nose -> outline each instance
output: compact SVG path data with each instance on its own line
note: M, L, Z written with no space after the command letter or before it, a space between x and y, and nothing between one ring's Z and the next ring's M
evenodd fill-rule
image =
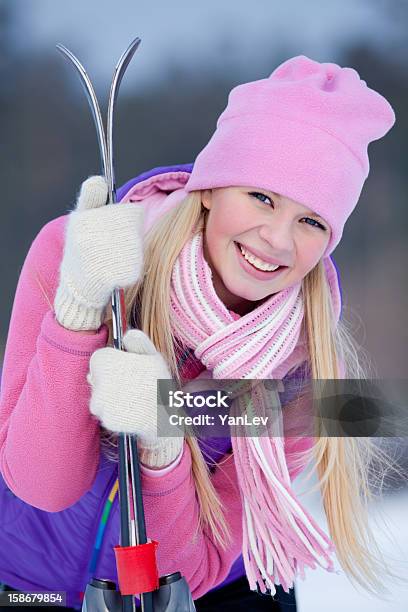
M278 258L283 261L292 262L294 247L293 230L292 223L281 221L277 222L275 219L274 223L263 224L258 232L260 236L273 250L274 255Z

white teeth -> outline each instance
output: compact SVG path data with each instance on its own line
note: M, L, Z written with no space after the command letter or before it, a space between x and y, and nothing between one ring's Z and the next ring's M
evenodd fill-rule
M280 266L267 263L255 256L246 251L243 246L239 244L240 249L246 260L247 260L253 265L259 269L263 271L274 271Z

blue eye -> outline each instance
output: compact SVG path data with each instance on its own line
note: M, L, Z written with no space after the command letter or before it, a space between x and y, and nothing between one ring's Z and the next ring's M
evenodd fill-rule
M314 225L312 226L321 229L324 231L326 231L326 228L320 223L314 219L308 217L304 217L304 219L306 219L312 221Z
M268 200L270 204L273 208L273 202L269 197L262 193L258 192L249 192L249 195L267 204L266 200ZM316 220L308 217L304 217L304 219L311 221L313 225L311 226L320 229L324 231L328 230L320 223ZM311 224L307 223L309 225L312 225Z
M249 195L250 195L261 201L266 203L265 200L269 200L270 203L273 204L272 200L269 197L262 193L256 192L250 192ZM261 197L258 197L259 196Z

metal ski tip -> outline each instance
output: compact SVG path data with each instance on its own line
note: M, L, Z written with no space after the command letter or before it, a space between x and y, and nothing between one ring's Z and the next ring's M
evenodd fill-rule
M56 49L60 52L65 56L75 63L81 64L80 63L77 57L69 50L69 49L59 42L56 46Z

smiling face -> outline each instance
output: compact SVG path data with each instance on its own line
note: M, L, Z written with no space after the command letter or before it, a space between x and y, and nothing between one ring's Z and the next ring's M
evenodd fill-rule
M315 266L322 256L330 239L330 227L322 218L306 207L290 199L263 189L247 187L228 187L202 191L202 204L208 211L204 235L204 256L212 271L215 291L226 307L242 315L256 307L260 301L302 280ZM265 271L274 263L281 265L276 271ZM245 249L244 254L238 244Z

